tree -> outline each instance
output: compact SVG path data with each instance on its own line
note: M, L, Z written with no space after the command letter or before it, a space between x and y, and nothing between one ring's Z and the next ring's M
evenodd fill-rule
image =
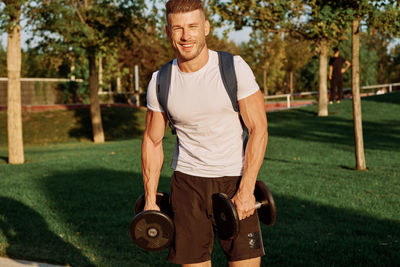
M396 45L391 51L390 60L388 66L389 74L388 81L393 83L395 82L399 82L400 78L400 45Z
M243 57L247 62L251 62L250 66L251 66L258 82L263 85L262 89L265 95L278 92L284 90L285 71L284 67L286 63L285 46L285 42L279 34L271 33L269 35L265 35L260 31L251 32L250 42L242 44Z
M319 65L319 101L318 116L328 116L327 79L328 58L329 45L341 38L348 23L346 19L346 9L341 8L337 1L331 0L322 1L318 0L285 0L275 1L271 0L253 1L252 0L240 1L235 0L228 3L216 1L212 1L215 12L220 15L222 21L227 20L232 22L236 29L240 29L244 26L248 26L256 30L260 30L265 36L271 32L275 32L279 33L286 32L304 40L309 40L313 41L320 56Z
M360 22L365 19L366 24L370 27L376 28L383 32L393 35L400 33L400 23L398 19L399 15L400 15L399 6L400 1L396 0L378 1L364 0L351 3L350 6L346 3L345 5L352 14L350 18L352 21L352 82L353 106L354 133L355 141L356 167L357 170L367 170L365 157L362 124L362 118L360 92L359 56Z
M366 164L365 160L364 147L363 137L362 122L361 101L360 96L360 88L359 79L360 75L359 70L359 20L353 20L352 27L352 64L353 62L352 71L352 88L353 110L354 129L355 139L356 165L357 170L362 170L366 169Z
M21 101L21 86L20 82L21 70L21 29L20 25L21 15L27 7L30 1L16 0L18 1L7 0L3 0L5 6L1 12L2 25L5 25L8 34L7 51L7 73L8 77L7 96L7 122L8 144L8 160L10 164L20 164L24 163L23 135L22 126Z
M158 12L158 10L154 8L150 16L139 18L141 27L132 27L125 30L119 43L118 52L118 59L121 69L126 76L125 80L130 91L134 91L134 69L136 65L139 67L141 76L140 83L145 85L150 80L152 73L161 67L165 63L171 60L174 56L174 52L169 42L166 37L165 30L165 21Z
M371 29L371 34L366 36L365 37L365 41L361 40L361 44L363 43L367 44L369 50L374 52L377 58L375 63L377 72L376 71L375 83L367 82L368 83L363 82L363 76L361 76L361 85L372 84L385 84L390 83L390 73L393 68L389 67L391 59L391 52L387 48L392 40L391 38L382 34L378 32L374 29ZM369 56L365 54L361 55L360 61L362 61L365 56ZM366 76L370 77L370 74L366 75Z
M345 0L327 0L323 1L317 0L304 0L302 3L304 7L302 16L307 19L302 23L291 23L289 26L291 31L303 37L303 38L314 42L316 50L319 54L319 87L318 110L318 116L328 116L328 95L327 86L328 74L327 76L328 63L329 47L333 45L337 45L339 41L343 39L349 24L347 17L349 11L340 5Z
M256 2L251 0L243 1L234 0L229 2L215 1L210 1L209 6L212 12L219 15L221 24L226 24L233 25L235 30L239 30L245 27L249 27L253 29L251 41L243 46L247 58L251 60L252 64L257 66L255 73L257 78L262 76L264 94L268 95L272 90L272 85L276 91L282 89L285 73L284 67L285 59L284 41L279 34L285 29L287 22L297 16L298 5L299 1L294 0L288 1L275 1L265 0Z
M287 63L286 61L285 67L289 75L289 90L292 95L294 93L295 73L300 70L303 66L309 62L313 54L311 50L311 45L310 41L306 41L296 38L290 37L292 36L287 36L285 42L285 51L286 57Z
M98 73L96 63L97 56L100 52L104 54L109 50L113 50L116 46L120 37L125 30L139 25L134 18L141 17L144 12L144 0L137 1L123 0L118 1L96 0L87 0L83 1L77 0L56 0L46 2L41 11L40 24L33 30L43 38L43 42L47 47L64 50L65 53L72 52L77 49L84 49L87 58L89 67L89 81L90 109L93 135L94 143L100 143L104 142L104 134L98 94Z

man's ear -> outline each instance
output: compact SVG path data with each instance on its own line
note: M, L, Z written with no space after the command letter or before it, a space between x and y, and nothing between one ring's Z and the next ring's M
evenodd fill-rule
M205 20L205 25L204 23L205 31L205 36L208 36L210 32L210 22L207 20Z

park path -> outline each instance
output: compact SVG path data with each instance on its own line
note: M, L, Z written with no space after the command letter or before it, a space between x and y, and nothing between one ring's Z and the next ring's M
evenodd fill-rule
M279 102L266 102L265 105L265 109L267 112L270 111L274 111L288 109L287 106L287 102L285 101L281 101ZM302 100L300 101L291 101L290 104L291 108L306 106L315 104L317 102L313 100Z
M91 107L87 104L55 104L53 105L42 105L22 106L22 110L33 112L38 112L56 110L70 110L86 108ZM278 110L287 109L287 105L286 101L281 101L279 102L266 102L265 107L265 111L274 111ZM309 100L304 100L300 101L291 101L291 108L315 104L317 101ZM126 104L118 103L113 104L101 104L101 106L108 107L123 107L128 108L132 106ZM6 106L0 106L0 111L6 110ZM144 107L140 107L140 109L147 109Z
M62 267L59 265L54 265L43 263L34 262L22 260L18 260L2 257L0 257L0 266L3 267Z

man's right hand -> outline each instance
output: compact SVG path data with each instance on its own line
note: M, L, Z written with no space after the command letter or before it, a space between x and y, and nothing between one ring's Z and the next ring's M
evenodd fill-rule
M160 210L159 206L155 203L147 203L146 201L146 203L143 210L145 211L148 210L153 210L160 211Z

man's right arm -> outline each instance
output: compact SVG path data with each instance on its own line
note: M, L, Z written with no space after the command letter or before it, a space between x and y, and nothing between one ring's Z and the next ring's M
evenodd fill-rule
M144 210L159 210L159 208L156 204L156 196L159 179L163 163L164 157L162 144L162 140L164 136L167 119L164 113L148 110L146 116L146 126L142 143L142 170L145 195L145 205Z

